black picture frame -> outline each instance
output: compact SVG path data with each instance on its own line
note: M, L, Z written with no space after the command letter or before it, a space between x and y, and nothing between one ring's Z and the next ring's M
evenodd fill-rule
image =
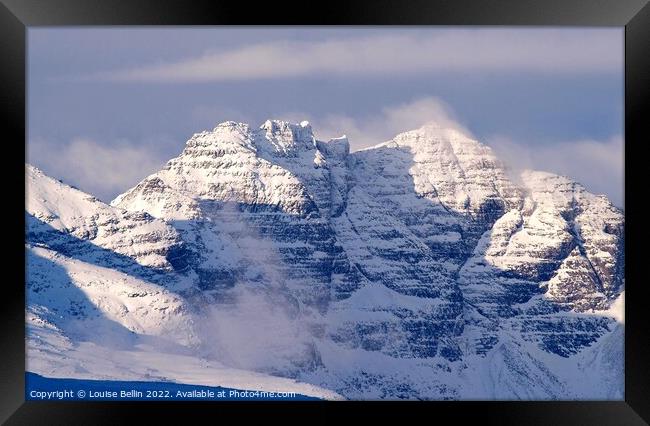
M642 151L647 138L643 130L650 101L650 7L647 0L558 0L546 1L524 0L416 0L398 2L389 0L305 2L262 2L155 0L0 0L0 74L0 93L5 152L15 151L3 159L2 169L7 189L15 189L15 199L7 200L2 209L12 215L4 223L8 249L4 258L4 271L12 274L3 280L1 319L3 330L1 338L0 420L12 424L118 424L137 412L153 422L156 416L166 416L170 408L180 412L188 422L210 413L252 412L250 403L144 403L24 402L25 340L24 248L24 178L25 147L20 141L26 142L26 27L45 26L141 25L503 25L528 26L625 26L625 171L626 261L625 358L625 401L547 402L430 402L423 404L397 403L372 403L358 412L363 416L415 412L437 420L453 415L454 422L475 421L480 424L627 425L646 424L650 419L650 382L648 372L650 357L650 337L648 333L647 292L641 279L643 249L634 247L641 240L644 188ZM361 403L310 402L290 407L293 411L322 419L334 408L356 409ZM286 410L286 403L254 405L267 411Z

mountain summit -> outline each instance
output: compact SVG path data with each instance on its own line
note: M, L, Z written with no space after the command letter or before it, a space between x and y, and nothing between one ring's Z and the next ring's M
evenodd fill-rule
M624 215L603 196L594 195L572 180L544 172L524 171L515 182L490 148L458 131L431 125L397 135L392 140L352 153L347 138L317 141L308 122L296 124L271 119L258 128L230 121L190 137L180 155L107 205L28 168L27 243L30 255L28 294L31 336L55 335L76 346L91 341L103 351L111 350L79 330L95 315L110 318L115 327L134 333L127 344L118 330L114 337L137 355L140 341L147 337L158 351L187 355L234 368L296 379L350 398L425 399L589 399L622 397L622 325L616 321L624 293ZM69 371L82 359L67 352L65 360L38 352L35 336L29 354L34 372ZM86 294L87 299L77 303L95 314L69 316L81 308L58 301L57 285ZM45 285L54 269L65 284ZM98 281L99 271L110 270L119 275Z

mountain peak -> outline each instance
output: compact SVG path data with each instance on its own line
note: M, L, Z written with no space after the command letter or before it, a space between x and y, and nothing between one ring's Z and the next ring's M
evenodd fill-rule
M197 145L207 149L221 150L226 146L230 146L236 150L238 145L254 152L259 150L277 156L293 156L298 152L315 150L316 143L312 128L308 121L303 121L297 124L286 121L268 119L257 129L251 128L250 124L232 121L227 121L220 123L211 131L206 131L193 135L186 145L192 152Z
M563 370L606 384L616 372L608 360L621 359L621 349L604 349L602 342L622 343L620 329L605 313L624 287L624 216L605 200L591 195L568 179L541 172L526 172L516 185L491 150L461 130L434 123L401 134L384 144L350 154L347 137L316 141L310 124L268 120L259 127L228 121L193 136L178 157L107 206L84 193L65 186L28 166L28 241L38 252L30 266L30 311L49 312L54 300L74 325L70 334L75 339L81 326L92 331L96 316L77 315L70 289L92 296L91 305L129 330L149 336L198 336L196 353L240 361L239 367L269 371L329 384L349 397L426 399L454 397L512 399L525 395L536 398L559 399L584 395L564 385ZM141 291L121 291L129 275L175 291L187 303L174 308L158 290L145 300ZM52 268L41 260L46 243L49 259L62 267L60 287L51 287ZM183 312L191 313L191 331L183 324L159 325ZM507 371L497 387L482 371ZM584 359L608 359L607 363L577 368ZM355 365L336 361L354 350ZM254 346L242 345L241 336L251 336ZM83 275L70 267L84 263ZM79 361L62 351L66 363ZM122 274L104 279L111 268ZM565 363L552 368L546 361Z
M208 134L212 133L221 134L234 133L245 134L250 131L250 126L246 123L239 122L233 121L225 121L225 122L218 123L212 131L213 132L207 131L202 132L198 134Z
M263 145L270 144L271 151L276 153L287 154L300 150L311 150L315 148L316 143L312 128L308 121L303 121L298 124L288 122L280 120L267 120L260 128L262 138L260 138Z
M418 128L398 134L392 139L399 145L407 145L412 146L444 143L454 149L459 146L465 145L483 149L490 149L476 140L468 133L455 127L442 125L437 123L428 123Z
M289 121L277 119L268 119L259 127L262 129L269 129L298 128L311 129L311 125L309 121L304 120L299 123L294 123Z

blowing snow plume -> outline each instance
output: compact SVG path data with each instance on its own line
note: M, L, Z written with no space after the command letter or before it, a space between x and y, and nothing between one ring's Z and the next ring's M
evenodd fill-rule
M283 262L273 241L264 238L246 218L246 214L236 202L225 202L211 218L212 223L217 224L223 236L237 243L237 248L245 269L232 288L223 293L225 303L207 304L196 321L204 355L209 358L214 358L227 365L238 368L269 372L291 376L298 370L312 367L318 364L318 358L309 328L295 298L291 296L285 285L285 279L282 272Z

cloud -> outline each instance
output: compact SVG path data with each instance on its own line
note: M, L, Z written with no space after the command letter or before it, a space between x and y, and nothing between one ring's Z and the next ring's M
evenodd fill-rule
M211 104L213 105L197 105L190 110L190 118L192 122L197 124L197 129L204 128L212 128L216 124L215 119L216 117L220 117L225 121L229 120L232 121L245 122L251 124L250 116L240 110L226 106Z
M223 51L206 51L202 55L185 59L99 73L90 77L104 80L128 82L195 82L290 78L314 75L337 76L407 75L415 73L442 71L526 71L553 73L566 72L621 71L623 64L623 42L622 31L595 29L483 29L403 31L392 34L314 41L302 41L288 40L249 44Z
M147 145L134 145L128 144L124 141L112 144L101 143L90 139L78 138L62 146L42 139L32 140L28 145L28 161L37 166L51 176L62 179L65 183L73 185L107 202L128 188L138 183L141 179L161 168L167 158L162 158L162 153Z
M598 194L605 194L617 206L622 208L624 204L624 144L622 136L617 136L605 141L583 140L551 143L543 145L527 145L514 142L508 138L496 137L488 139L486 143L494 149L495 153L515 171L526 169L542 170L567 176L579 182L591 192Z
M429 122L456 129L493 148L498 157L506 163L515 174L524 169L540 170L565 175L581 183L591 192L598 194L605 194L616 206L623 207L624 199L624 146L622 137L617 136L605 141L589 140L559 141L543 144L527 144L523 141L514 142L511 138L499 136L490 137L484 140L475 137L457 117L448 105L438 98L428 97L415 100L411 102L384 108L377 114L356 118L339 115L311 116L307 114L291 113L283 114L282 118L297 122L306 118L311 122L317 138L325 140L345 134L349 139L352 150L363 149L391 139L399 133L418 128Z
M134 185L149 174L159 170L170 157L168 152L151 143L130 144L125 141L109 144L88 139L78 138L63 146L39 139L29 142L29 161L51 175L59 178L107 201ZM605 141L589 140L561 141L532 145L506 137L495 136L479 140L493 148L498 156L515 171L526 169L542 170L565 175L580 182L591 192L607 195L614 204L620 207L624 206L624 146L622 137L618 136ZM345 134L349 139L352 150L366 148L389 140L399 133L418 128L427 123L432 122L459 130L471 136L470 132L443 101L434 97L425 97L401 104L385 107L377 113L354 117L337 114L326 114L321 116L292 112L280 114L276 118L297 122L307 119L311 122L317 139L325 140ZM207 122L213 111L206 107L196 109L193 113ZM180 146L174 142L174 149Z
M344 134L348 137L352 151L368 147L390 140L396 135L403 132L416 129L428 123L435 123L445 127L457 129L468 135L472 135L470 131L464 126L445 102L435 97L425 97L409 102L383 108L378 114L356 117L334 114L327 114L321 117L297 113L282 114L282 118L297 122L306 119L311 122L316 137L323 140L327 140Z

